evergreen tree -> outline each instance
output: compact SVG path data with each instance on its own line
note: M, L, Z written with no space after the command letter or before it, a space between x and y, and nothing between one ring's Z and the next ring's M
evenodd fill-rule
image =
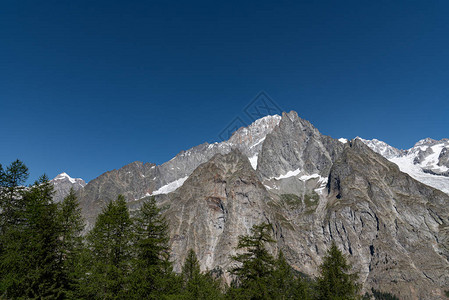
M196 255L195 251L192 249L190 249L187 254L182 270L182 276L184 281L187 282L191 281L197 277L201 273L200 268L199 262Z
M143 298L158 299L163 295L174 293L179 291L179 282L172 270L172 265L168 258L170 257L169 248L168 225L166 221L161 215L161 211L157 206L154 197L144 202L141 208L137 213L134 219L134 223L135 241L134 245L135 257L133 265L133 272L131 278L131 292L134 298L139 299Z
M84 276L82 268L80 266L84 249L82 232L84 228L84 223L78 201L73 188L69 192L69 193L59 205L58 216L58 224L60 228L60 241L58 258L63 268L60 275L67 293L67 298L77 298L78 280Z
M274 298L279 299L289 299L293 297L295 292L296 280L293 271L291 267L287 262L283 254L282 249L279 253L277 258L275 262L275 268L273 272L273 280L271 281L272 291Z
M4 255L5 247L11 237L14 226L16 224L22 219L23 220L24 206L23 194L25 190L23 186L29 175L27 167L20 161L16 159L5 171L0 163L0 256ZM3 276L1 275L2 269L0 265L0 294L3 290L2 289ZM4 270L8 272L8 267Z
M230 257L240 265L230 270L231 274L235 275L237 279L236 287L229 289L230 296L237 296L246 299L268 299L272 298L272 292L270 287L275 266L275 260L265 247L265 243L271 243L275 242L270 235L272 228L270 224L263 223L259 225L254 225L251 229L251 235L240 236L237 249L245 249L246 252Z
M126 283L130 268L131 254L131 244L132 224L124 197L120 194L116 200L110 202L100 215L98 215L95 225L87 237L89 248L91 252L91 267L89 271L81 282L83 290L84 297L88 298L109 299L116 299L125 298L128 291L126 287Z
M63 299L64 291L59 277L61 266L58 260L57 250L59 245L59 236L57 220L57 205L52 201L53 186L44 175L30 188L26 191L22 190L19 195L13 190L13 197L9 192L6 200L13 200L5 205L10 208L14 207L12 213L6 216L6 221L2 237L3 250L1 256L1 287L3 298L25 298L30 299L34 298ZM20 183L25 177L11 176L9 180L9 189ZM20 172L26 172L23 166L15 164L16 169Z
M195 252L191 248L188 252L185 262L183 266L181 275L184 283L184 289L181 297L178 298L187 299L192 299L211 300L224 298L223 297L218 281L212 277L211 273L202 273L200 270L200 266Z
M300 275L298 275L296 279L296 281L294 285L293 295L292 299L298 299L307 300L314 299L314 294L312 289L314 282L315 281L306 278Z
M21 215L25 208L25 204L23 198L23 194L25 191L24 185L29 175L28 169L24 163L19 160L16 160L9 165L4 171L0 164L0 206L1 210L0 215L0 232L7 229L4 227L13 226L21 222L23 218Z
M357 283L358 275L355 273L349 273L352 268L334 242L333 241L331 246L328 250L326 255L320 268L320 275L317 280L317 289L318 299L345 300L358 299L360 287Z

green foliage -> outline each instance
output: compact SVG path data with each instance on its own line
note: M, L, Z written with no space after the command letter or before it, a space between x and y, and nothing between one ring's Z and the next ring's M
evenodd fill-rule
M182 270L181 276L183 280L183 290L179 298L182 299L199 299L208 300L219 299L223 298L219 283L210 273L201 273L200 268L199 262L195 253L191 248L188 253L184 264Z
M360 287L357 283L358 275L354 273L349 273L351 269L351 265L347 263L346 259L333 241L331 246L328 250L326 255L320 268L320 275L317 280L317 285L316 287L318 295L318 299L330 299L334 300L353 299L358 299L358 294Z
M134 249L135 257L132 264L133 268L130 280L130 293L133 298L138 299L144 298L157 299L163 294L172 294L177 292L180 288L179 280L174 275L172 271L172 266L169 260L170 255L168 243L169 239L168 234L168 226L166 220L161 216L160 211L156 204L154 197L152 197L144 203L134 219Z
M237 250L242 250L246 251L231 257L239 265L230 270L231 274L236 275L237 281L233 291L230 291L231 294L239 294L244 299L267 299L271 298L272 291L270 289L270 285L272 280L272 276L275 266L275 260L265 247L265 243L271 243L275 242L272 238L270 232L272 228L270 224L263 223L259 225L254 225L251 229L251 235L239 236L239 241L237 246Z
M79 281L84 275L83 270L80 266L83 260L84 248L82 232L84 228L84 223L77 198L73 189L71 189L69 193L59 205L58 218L60 247L59 252L58 259L62 266L60 277L63 281L64 286L67 298L77 298L77 293Z
M1 231L12 226L17 225L23 220L23 216L21 216L25 208L25 201L23 195L25 191L25 187L23 185L28 178L29 174L28 169L23 162L17 160L13 162L4 170L0 163L0 196L1 218Z
M281 194L281 201L288 205L289 207L294 208L301 207L302 203L301 198L298 196L294 194Z
M63 268L58 256L60 247L57 205L52 202L53 187L44 174L34 185L27 190L19 186L26 180L28 169L19 161L14 161L2 175L1 187L7 191L1 195L2 212L1 217L1 245L0 286L1 294L6 298L51 298L58 299L64 297L64 292L61 274Z
M185 262L182 269L182 276L183 280L187 283L191 281L201 273L200 268L199 262L197 258L196 254L193 249L190 249L187 254Z
M306 207L309 208L310 208L318 204L319 199L319 195L315 192L314 191L310 194L308 194L304 195L304 202Z
M272 288L272 296L277 299L289 299L294 298L299 291L296 290L297 286L297 280L291 267L287 262L282 251L280 251L277 258L275 262L275 268L272 275L272 282L271 280Z
M399 298L394 295L390 293L383 292L376 290L373 287L371 290L374 297L374 299L379 300L399 300Z
M297 208L301 208L303 204L302 198L294 194L281 194L280 197L282 202L286 204L288 207L293 209ZM318 203L319 199L319 195L315 192L313 191L309 194L305 194L303 198L304 202L305 209L309 211L314 209Z
M126 283L130 269L131 255L132 222L123 196L119 195L116 201L111 201L98 217L94 227L87 237L88 245L91 252L91 256L90 263L91 267L83 282L84 293L86 297L96 296L96 298L107 299L119 299L127 292Z

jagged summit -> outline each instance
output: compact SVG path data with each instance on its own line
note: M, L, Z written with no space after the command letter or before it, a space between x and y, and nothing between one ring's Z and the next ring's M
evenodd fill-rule
M86 184L84 180L80 178L74 178L70 177L67 173L64 172L59 174L52 180L54 181L67 180L74 184L78 182L79 183L84 186Z
M434 143L438 141L431 138L427 137L429 138L425 138L420 140L416 143L415 144L413 148L416 147L425 145L429 145Z
M384 142L376 139L368 140L362 138L357 136L356 139L358 139L365 143L367 145L374 151L380 154L388 159L395 157L398 157L404 154L404 151L391 146Z
M70 177L67 173L63 172L63 173L58 174L55 178L49 181L53 183L55 189L55 193L54 198L56 202L58 202L62 200L69 192L72 187L75 191L78 191L82 189L86 186L86 182L83 179L79 178L74 178Z

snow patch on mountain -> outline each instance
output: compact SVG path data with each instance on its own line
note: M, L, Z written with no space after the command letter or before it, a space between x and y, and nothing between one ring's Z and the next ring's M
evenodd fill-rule
M280 122L282 116L276 115L268 115L255 121L247 127L242 127L235 131L229 139L221 142L210 143L205 143L181 152L170 160L162 165L158 166L158 174L163 174L162 182L169 182L174 185L179 180L188 176L201 164L206 162L216 154L220 154L224 155L230 152L234 149L237 149L249 158L252 168L257 169L257 164L258 156L261 150L266 137ZM167 186L157 186L161 183L156 182L157 193L161 189L167 189Z
M318 174L313 174L309 175L302 175L299 179L303 181L305 181L315 178L323 178Z
M249 160L251 164L251 165L255 171L257 169L257 165L258 153L253 156L249 158Z
M74 178L70 177L67 173L64 172L56 176L53 180L54 181L68 180L69 181L74 184L77 182Z
M297 169L293 171L288 171L288 172L284 174L274 178L274 179L278 180L287 178L299 175L301 171L300 169Z
M188 176L186 176L184 177L169 183L161 187L148 196L152 196L162 194L167 194L174 191L183 185L183 183L187 180Z

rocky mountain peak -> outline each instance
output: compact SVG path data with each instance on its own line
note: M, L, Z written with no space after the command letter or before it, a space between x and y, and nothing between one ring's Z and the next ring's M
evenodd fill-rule
M300 118L295 111L288 113L284 113L278 125L266 138L262 146L261 153L258 162L258 170L265 179L274 178L295 170L302 170L307 174L318 174L322 176L327 177L332 162L344 147L342 143L327 136L322 135L310 122Z
M434 144L438 142L437 140L430 138L420 139L417 143L415 143L414 147L425 146L433 145Z
M70 177L67 173L63 172L64 173L59 174L53 179L50 182L54 184L55 193L54 198L56 202L60 202L69 192L72 187L75 191L78 191L82 189L86 186L86 182L83 179L79 178L74 178Z
M368 140L364 139L360 137L356 137L356 138L364 143L374 151L380 154L388 159L395 157L399 157L405 153L405 151L397 149L398 148L393 147L382 141L376 139Z
M247 147L253 147L257 144L263 141L263 140L268 133L272 131L275 126L277 126L281 118L279 115L270 115L259 119L255 121L247 127L242 127L235 131L227 142L228 143L234 145L239 145L243 144Z

